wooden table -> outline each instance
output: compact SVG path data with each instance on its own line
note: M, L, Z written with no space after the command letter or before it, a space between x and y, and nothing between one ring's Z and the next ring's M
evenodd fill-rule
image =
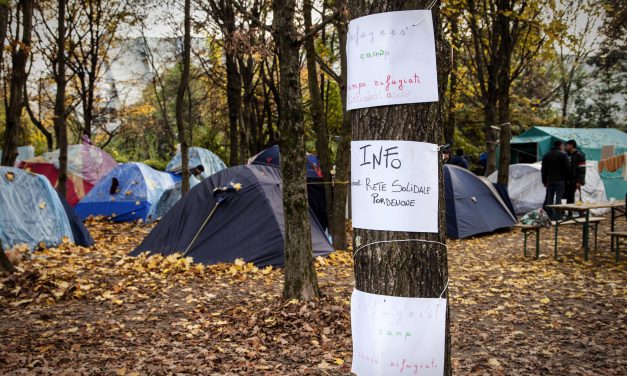
M584 260L588 262L589 246L590 211L591 209L611 208L611 231L614 232L615 226L615 221L617 217L616 212L625 214L625 201L618 201L610 202L606 202L586 203L566 204L561 204L547 205L546 208L551 208L559 212L568 212L568 215L560 219L555 221L555 257L557 257L557 236L559 224L569 221L575 221L575 217L572 215L576 212L580 214L579 218L583 218L583 234Z

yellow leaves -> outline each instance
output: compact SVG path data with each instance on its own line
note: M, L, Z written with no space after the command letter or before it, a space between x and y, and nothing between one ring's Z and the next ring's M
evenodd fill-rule
M47 205L46 204L44 201L40 201L38 205L39 208L41 209L45 209Z
M334 363L337 365L342 366L344 364L344 360L343 360L339 358L335 358Z
M5 176L8 181L11 182L14 180L15 174L12 172L10 171L6 173Z
M492 367L499 368L501 367L501 363L495 358L490 358L487 363Z
M29 303L33 301L33 299L24 299L22 300L21 300L10 303L10 306L15 307L16 307Z
M550 303L551 300L547 297L540 299L539 301L544 304L546 304Z
M574 312L570 311L567 311L565 314L566 317L569 318L573 317L575 315Z

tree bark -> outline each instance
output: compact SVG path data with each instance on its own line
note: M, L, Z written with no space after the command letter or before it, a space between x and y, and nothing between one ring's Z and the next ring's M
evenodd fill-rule
M349 16L346 0L336 0L336 7L340 11L337 25L339 42L340 64L340 93L342 104L342 112L343 114L339 137L340 138L336 154L336 178L337 184L334 185L332 210L331 215L331 232L333 239L333 244L335 249L348 249L346 215L346 208L348 196L348 181L350 177L350 152L351 130L351 117L346 108L346 104L347 90L346 86L347 74L347 64L346 47Z
M499 162L497 182L507 187L509 174L511 130L509 111L510 99L510 87L511 81L510 74L510 70L512 51L513 46L511 41L510 20L506 13L512 11L512 5L510 0L498 0L497 5L498 12L497 21L501 39L500 40L498 63L500 63L498 81L499 79L498 120L500 125Z
M32 23L33 15L33 0L20 0L18 4L18 11L21 12L21 25L22 33L20 42L13 47L11 55L12 64L9 88L10 95L6 112L6 127L4 137L2 159L1 164L7 166L13 166L17 156L18 133L21 123L21 116L24 105L24 89L27 78L26 68L31 48Z
M456 13L451 16L450 29L452 46L451 47L451 67L450 71L448 95L446 129L445 127L444 138L445 143L453 142L456 128L456 122L455 105L457 98L458 74L458 67L459 63L458 52L461 47L461 42L459 34L459 13Z
M392 242L379 244L375 247L366 247L354 255L356 288L361 291L384 295L410 297L438 298L446 286L448 278L447 255L446 248L442 244L422 242ZM402 140L426 142L440 144L442 137L443 107L441 102L375 107L351 111L353 138L357 140ZM438 233L415 233L354 229L354 243L356 248L378 241L405 239L420 239L433 242L446 243L443 176L439 168L439 208ZM430 1L402 0L349 0L350 16L354 18L376 13L426 8ZM443 98L447 82L446 78L449 70L448 49L444 42L439 19L439 1L433 9L439 91L439 98ZM447 315L444 375L451 375L449 319Z
M56 188L61 197L66 197L68 144L67 129L67 125L65 121L65 90L66 86L65 67L65 0L58 0L57 54L56 83L56 94L54 110L54 126L59 132L59 136L58 143L60 152L59 155L59 174Z
M8 30L8 15L9 11L8 6L8 1L0 3L0 68L3 72L5 67L4 64L4 55L5 43Z
M184 7L184 29L183 52L182 62L183 68L181 78L178 89L176 99L176 120L178 131L178 135L180 146L182 170L181 192L184 196L190 189L189 179L190 175L189 168L189 148L187 131L190 124L185 124L184 113L185 104L184 101L189 82L191 41L191 18L190 11L191 7L190 0L185 0Z
M281 132L280 144L281 154L281 167L283 183L283 198L285 221L285 281L283 295L285 299L313 300L319 296L319 289L313 261L310 221L306 184L306 163L302 101L300 88L299 37L294 23L296 0L274 0L272 4L273 10L273 34L278 52L280 75L279 83L281 115L279 121Z
M329 136L323 101L318 83L318 73L316 63L315 38L313 36L304 40L304 45L306 53L306 61L308 76L308 86L311 105L311 109L313 128L316 135L316 149L320 167L323 175L324 182L331 182L331 166L329 154ZM306 33L312 28L312 14L313 7L312 0L305 0L303 3L303 12L305 28ZM328 210L331 207L332 199L331 185L324 183L325 197ZM326 211L330 214L330 210Z

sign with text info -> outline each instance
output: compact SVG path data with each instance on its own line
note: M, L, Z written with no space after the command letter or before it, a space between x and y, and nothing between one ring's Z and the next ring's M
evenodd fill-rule
M352 371L359 376L390 375L419 375L428 376L443 375L444 364L446 310L447 299L429 298L409 298L377 295L354 290L351 299L351 322L353 345Z
M352 223L354 228L388 231L423 232L438 233L438 159L437 144L408 141L377 140L379 141L351 141L351 185Z
M347 42L347 110L377 106L438 101L437 75L434 34L431 10L412 10L368 15L350 21Z

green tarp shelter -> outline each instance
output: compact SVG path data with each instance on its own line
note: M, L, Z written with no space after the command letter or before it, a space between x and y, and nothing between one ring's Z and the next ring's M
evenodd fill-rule
M567 128L545 127L536 126L511 139L511 163L531 163L541 160L543 155L551 149L555 140L567 141L573 139L577 141L578 149L585 153L587 161L600 161L603 146L614 146L614 156L627 152L627 133L613 128ZM623 198L627 192L627 182L623 178L623 171L625 166L617 171L611 172L605 170L600 174L608 197Z

